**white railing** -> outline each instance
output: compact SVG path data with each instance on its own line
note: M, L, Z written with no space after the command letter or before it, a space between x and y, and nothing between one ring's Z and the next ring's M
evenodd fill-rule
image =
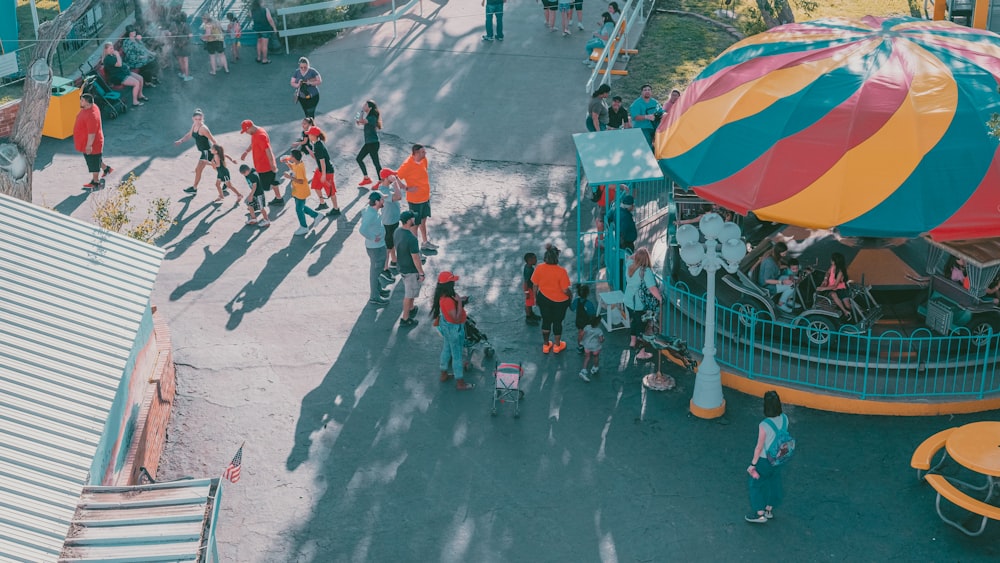
M276 12L281 18L282 29L278 35L285 39L286 54L290 53L288 37L336 30L391 21L393 25L393 39L397 38L396 22L401 14L409 10L415 4L420 3L420 15L423 16L422 5L422 0L409 0L401 6L397 6L397 0L391 0L391 11L383 15L298 28L288 29L286 16L342 7L355 4L368 3L372 0L334 0L326 2L283 8L279 8Z
M648 13L644 11L644 0L627 0L621 12L620 18L601 53L586 84L586 92L591 95L598 85L610 83L611 71L616 63L620 54L629 49L633 41L631 36L639 23L645 23L651 13L655 2L651 3ZM637 44L638 38L634 38Z

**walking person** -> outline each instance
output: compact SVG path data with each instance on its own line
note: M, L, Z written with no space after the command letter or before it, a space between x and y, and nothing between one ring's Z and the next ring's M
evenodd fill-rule
M150 100L142 94L145 82L142 76L132 71L123 61L121 54L114 49L113 43L105 41L103 49L103 66L109 82L113 85L121 85L131 87L132 95L132 107L141 107L144 102Z
M767 454L776 440L778 429L787 432L789 422L787 416L783 413L780 399L776 391L767 391L763 398L764 419L758 424L757 438L750 465L746 468L749 475L748 483L751 512L745 516L745 521L753 523L764 523L773 518L773 510L783 499L783 491L780 465L772 465L768 459Z
M235 15L231 12L227 12L226 17L227 21L226 34L226 43L231 46L231 53L234 61L240 61L240 44L242 36L242 27Z
M299 149L306 155L312 154L312 145L308 135L308 131L315 126L315 122L314 118L306 117L301 122L302 131L298 140L294 141L291 145L291 149Z
M192 126L186 134L174 142L175 145L180 145L190 139L194 139L199 156L195 169L194 183L183 190L185 193L194 194L197 192L201 179L204 168L213 162L212 146L218 144L204 121L204 114L202 110L196 108L192 116Z
M480 5L485 7L485 35L481 38L487 42L495 40L502 42L504 38L503 27L503 11L506 0L482 0ZM496 23L496 29L494 35L494 18Z
M635 251L629 264L625 281L624 302L630 316L630 346L636 353L634 357L638 360L646 360L650 359L654 356L644 348L644 336L649 322L646 317L647 312L657 314L662 298L655 275L652 269L650 254L646 248L642 247Z
M76 117L73 132L75 149L84 155L88 170L92 176L91 180L82 186L86 189L96 190L102 187L102 179L114 170L103 161L103 153L104 139L101 116L99 108L94 102L94 96L89 93L83 93L80 98L80 111Z
M418 324L416 317L417 308L414 304L415 299L418 295L425 276L421 260L419 246L416 236L417 227L415 221L415 215L410 211L405 211L400 214L400 228L394 233L394 250L404 289L404 295L402 312L399 324L403 327L412 327Z
M311 192L305 169L305 165L302 161L302 152L296 149L291 151L290 156L282 157L282 161L290 170L284 174L291 181L291 193L294 200L296 216L301 227L294 232L294 236L303 236L311 229L315 230L323 217L320 213L308 207L306 200ZM312 223L307 225L306 214L313 219Z
M382 169L380 176L380 181L376 188L382 195L384 204L381 215L383 224L386 231L385 240L387 248L387 260L381 276L387 284L395 281L393 270L397 268L397 264L394 235L400 225L402 192L401 185L394 171L390 169Z
M253 167L260 178L260 182L264 189L271 188L275 196L268 205L281 206L285 203L278 185L275 181L277 170L277 163L271 145L269 137L264 129L254 124L252 120L244 120L241 124L241 134L251 134L251 145L242 153L241 160L245 160L247 155L252 153Z
M549 31L554 32L556 31L555 22L556 24L556 12L558 5L558 0L541 0L545 24Z
M202 22L203 34L201 37L205 45L206 50L209 54L210 66L210 74L214 76L220 67L228 74L229 72L228 63L225 52L225 34L221 24L209 14L206 13L202 15Z
M426 150L423 145L413 144L411 154L398 169L397 175L405 183L406 197L409 209L416 215L420 233L422 249L434 251L439 247L428 239L427 224L431 216L430 195L430 188L428 170L428 160L426 156Z
M227 193L226 189L233 192L237 198L237 206L243 198L242 194L232 185L230 173L226 164L227 159L235 165L237 161L228 156L221 145L216 144L212 146L212 153L213 159L210 164L216 169L217 176L216 185L218 197L213 203L222 204Z
M326 198L330 200L330 211L325 214L329 217L338 217L341 213L336 195L334 168L328 151L325 144L326 136L319 127L313 126L306 132L308 142L306 144L310 149L316 163L316 167L312 181L311 187L317 194L321 202L316 210L323 210L327 208Z
M365 156L369 156L375 168L376 176L380 176L382 170L378 153L380 146L378 131L382 129L383 124L378 106L373 100L367 100L362 109L356 116L356 125L363 126L364 138L364 145L356 157L356 161L361 169L364 178L358 185L362 187L370 185L372 181L368 174L364 160Z
M583 23L583 0L574 0L572 6L573 10L570 13L570 21L572 21L573 13L574 10L577 17L577 28L582 31L586 29Z
M562 339L562 326L570 301L571 290L569 277L567 271L558 264L559 249L552 245L547 245L543 258L543 264L536 267L531 279L536 291L536 298L541 314L541 332L543 343L542 351L547 355L550 351L557 354L565 350L566 344Z
M245 225L256 225L260 227L265 228L270 225L267 209L265 202L265 194L267 187L261 184L259 177L253 169L244 164L239 167L239 171L245 178L248 184L250 193L246 200L248 207L248 219ZM261 218L258 222L257 213L261 214Z
M384 267L387 255L385 240L385 230L381 218L381 213L384 203L381 193L377 191L369 192L368 205L361 213L359 232L365 239L365 244L370 263L369 275L370 293L369 304L379 307L383 307L388 304L389 292L383 291L380 279L380 275Z
M306 118L314 118L317 105L319 101L319 91L318 86L322 84L322 78L320 74L316 69L311 67L309 59L301 56L298 62L298 67L291 77L290 82L291 86L296 89L296 98L302 109Z
M187 22L187 15L183 12L178 12L170 26L171 49L177 61L179 69L178 76L185 81L190 81L194 79L190 74L189 65L191 34L190 28Z
M257 34L256 49L256 62L264 64L270 64L270 60L268 57L268 44L272 33L276 33L276 26L269 9L263 6L263 0L254 0L251 2L250 13L253 26L253 31Z
M584 381L588 383L591 381L590 377L598 375L599 369L599 358L604 338L600 317L595 315L589 321L582 331L582 342L584 358L581 371L579 373L579 377ZM588 363L592 366L588 369Z
M610 92L610 86L607 84L602 84L593 92L591 100L588 107L588 113L586 123L587 130L591 132L604 131L608 129L609 115L608 106L606 100Z
M470 390L475 388L475 384L469 383L464 380L464 372L463 353L465 341L465 323L468 317L464 307L469 298L457 295L454 285L460 278L447 270L439 274L432 307L430 315L443 338L443 346L440 358L441 381L446 382L453 376L448 372L449 362L456 380L456 390Z

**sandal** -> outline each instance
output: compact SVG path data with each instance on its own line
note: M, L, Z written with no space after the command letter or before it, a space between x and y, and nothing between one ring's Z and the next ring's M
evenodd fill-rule
M472 390L477 386L473 383L468 383L463 380L459 380L456 384L456 389L461 391L466 390Z

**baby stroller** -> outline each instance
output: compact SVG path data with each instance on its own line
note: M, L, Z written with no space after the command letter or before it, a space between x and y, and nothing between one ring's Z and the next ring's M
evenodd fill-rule
M476 322L471 315L467 315L465 326L465 342L464 347L469 350L470 356L476 347L482 346L484 357L488 358L493 356L495 352L494 348L490 343L486 334L477 328Z
M83 92L91 94L94 98L103 115L108 119L113 119L127 112L127 106L122 100L119 92L110 89L98 74L94 73L86 76L83 81L82 88Z
M519 402L524 398L524 394L520 387L520 379L523 373L520 363L501 363L496 366L494 373L495 383L495 389L493 395L491 414L493 416L497 416L498 412L497 402L502 404L508 401L512 401L514 405L514 418L519 418Z

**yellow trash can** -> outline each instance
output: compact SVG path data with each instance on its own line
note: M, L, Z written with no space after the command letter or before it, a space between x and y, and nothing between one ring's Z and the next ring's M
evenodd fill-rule
M74 87L72 81L61 77L52 77L52 94L43 126L42 134L51 138L64 139L72 136L76 117L80 110L79 105L81 92L79 88Z

